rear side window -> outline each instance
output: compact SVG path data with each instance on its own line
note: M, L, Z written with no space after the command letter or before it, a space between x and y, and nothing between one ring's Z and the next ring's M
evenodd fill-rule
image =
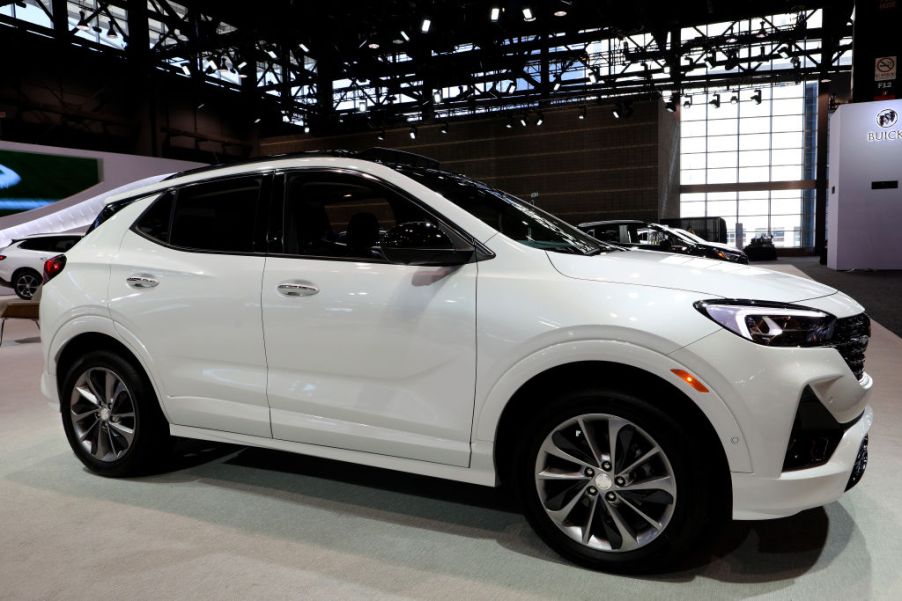
M47 236L38 238L26 239L18 247L27 250L46 252L63 253L69 250L80 238L80 236Z
M20 243L19 248L24 250L39 251L50 251L50 249L52 238L34 238L30 239L26 239Z
M251 253L256 251L256 223L264 176L252 176L190 185L162 196L139 218L134 227L135 231L154 240L183 249L210 252L241 253Z

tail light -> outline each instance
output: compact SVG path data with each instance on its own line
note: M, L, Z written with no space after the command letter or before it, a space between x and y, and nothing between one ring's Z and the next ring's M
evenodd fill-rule
M0 255L0 261L7 259L5 255Z
M62 272L66 264L66 255L58 255L47 260L44 264L44 282L46 283Z

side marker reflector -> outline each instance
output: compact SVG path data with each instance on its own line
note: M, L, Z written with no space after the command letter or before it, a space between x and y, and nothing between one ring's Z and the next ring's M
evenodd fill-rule
M708 388L703 385L695 376L681 369L671 369L672 372L689 385L699 392L704 393L709 392Z

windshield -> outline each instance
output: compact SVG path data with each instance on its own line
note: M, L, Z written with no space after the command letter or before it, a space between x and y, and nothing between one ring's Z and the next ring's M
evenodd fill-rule
M670 229L682 237L687 238L692 241L699 243L706 244L707 241L695 234L686 230L679 228L672 228Z
M620 248L597 240L558 218L514 196L461 176L430 169L396 166L397 170L412 178L478 218L503 234L527 246L548 251L572 254L591 255Z

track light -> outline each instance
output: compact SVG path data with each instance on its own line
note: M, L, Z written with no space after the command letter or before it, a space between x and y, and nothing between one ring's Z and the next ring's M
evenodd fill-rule
M299 46L300 50L304 53L308 55L310 51L308 45L307 47L304 43L300 43Z
M784 58L789 58L791 53L792 48L787 44L788 45L781 46L778 51L779 55Z
M795 56L791 58L791 64L792 64L794 68L798 69L800 67L801 61L799 57Z
M274 52L272 48L268 48L267 47L266 52L270 57L270 58L274 60L278 58L277 54Z
M597 79L594 70L590 69L588 74L587 76L589 83L594 84L596 83Z
M449 130L449 126L447 122L443 123L440 129L440 133L446 136Z
M384 141L385 137L385 132L386 131L382 130L377 134L377 140L382 141Z
M255 118L253 122L254 124L258 124L261 122L262 118L258 116L258 117Z
M633 113L632 109L631 102L627 101L618 101L615 106L612 112L615 119L622 119L627 118Z
M512 81L508 84L507 89L505 93L510 94L516 89L516 85L515 81Z
M553 91L557 91L561 88L562 84L560 80L558 81L556 81L553 87Z
M112 39L116 39L119 37L114 25L114 23L111 19L108 23L108 27L107 38Z
M422 19L421 28L421 32L424 33L428 33L431 27L431 19L427 18Z
M587 108L585 107L581 107L579 112L578 115L578 119L582 120L586 119L587 113Z
M509 117L505 125L505 128L509 129L513 128L513 119Z
M762 94L760 89L756 89L753 94L751 98L755 103L756 105L760 105L762 101Z
M719 93L715 93L712 98L709 102L710 105L714 106L714 108L719 108L721 104L720 98L720 94Z
M357 105L358 112L366 112L367 108L367 104L365 100L360 100Z
M191 74L190 67L189 69L188 63L184 63L180 66L183 72L186 76L190 76Z
M303 129L303 130L305 134L309 134L310 132L310 127L306 125L305 125Z
M440 104L442 101L442 93L440 89L436 89L433 94L433 99L435 104Z
M400 34L404 41L409 42L410 40L410 38L408 34L403 30L402 31L401 29Z
M563 9L558 9L553 13L555 17L563 17L567 15L567 11Z
M531 22L535 20L535 16L532 11L530 7L523 7L522 12L524 21Z
M735 105L736 104L739 102L738 94L734 93L731 97L730 99L730 103Z
M692 105L692 96L686 95L688 96L684 96L683 106L685 110L686 109L690 108Z
M77 30L86 31L90 29L85 13L82 9L79 13L80 18L76 26Z
M522 127L527 127L528 124L527 117L525 114L520 117L519 122L520 123Z
M417 136L417 130L416 126L411 126L410 130L409 131L409 136L411 140L416 140Z
M706 56L704 61L708 68L714 68L716 64L716 52L712 52Z
M544 118L543 113L539 112L538 114L537 112L537 116L535 124L537 126L542 126L544 122Z
M372 50L377 50L381 47L379 43L375 41L372 41L367 44L368 48Z
M493 22L498 22L500 18L500 12L501 12L499 7L492 7L490 13L490 20Z
M678 95L674 94L665 103L665 108L667 111L672 113L676 111L678 99Z

